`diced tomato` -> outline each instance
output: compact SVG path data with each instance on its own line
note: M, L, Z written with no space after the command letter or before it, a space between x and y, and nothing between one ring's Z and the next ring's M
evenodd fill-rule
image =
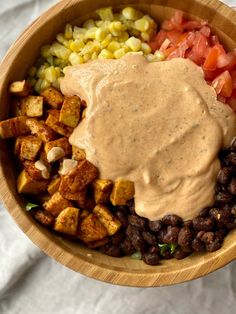
M177 50L176 47L172 46L174 47L171 47L163 51L163 52L166 57L168 61L169 59L168 58L170 54L171 54L176 51L176 55L177 54Z
M195 38L194 42L193 53L195 53L197 55L202 57L205 56L206 49L208 48L208 41L207 37L202 34L199 31L195 33Z
M206 70L202 69L204 70L205 78L207 81L212 81L223 72L222 71L221 69L217 69L213 71Z
M183 25L182 27L183 19L183 12L178 10L176 10L174 15L170 20L172 24L173 28L173 30L179 31L182 32L183 30Z
M182 33L178 31L170 31L166 33L168 39L170 40L171 44L176 45L179 41L182 35Z
M201 65L204 63L204 58L201 56L200 56L193 51L193 48L192 50L188 50L185 55L185 57L191 60L195 63L200 66Z
M219 95L223 97L231 97L233 89L233 84L231 76L229 72L230 71L225 71L216 77L212 83L212 85L216 91L217 95Z
M163 30L161 29L154 38L154 40L152 41L156 42L157 46L157 49L154 50L154 51L158 49L160 48L160 47L167 37L167 33Z
M157 50L158 50L159 46L157 42L156 41L152 41L148 43L151 48L151 49L153 53Z
M189 20L185 22L182 25L184 30L191 31L201 29L202 27L207 25L208 24L207 21L199 21L193 20Z
M220 43L219 39L217 35L213 35L212 37L211 35L210 42L212 46L213 46Z
M171 43L169 39L168 38L166 39L165 40L162 44L159 50L161 51L165 51L168 47L169 49L170 43Z
M233 93L232 95L228 100L227 98L227 103L234 111L235 113L236 111L236 94L234 95Z
M227 63L223 68L223 70L227 70L230 71L234 69L235 67L236 69L236 52L234 51L235 52L230 52L226 54L226 60L224 60L228 62Z
M206 37L210 37L211 33L211 30L209 26L204 26L200 29L200 33L204 35Z
M219 55L224 54L225 54L225 51L222 45L218 44L216 44L216 45L212 47L209 51L209 52L206 57L206 59L203 65L203 69L206 70L214 71L217 67L217 62Z
M233 71L230 73L231 75L233 85L233 89L235 89L235 98L236 96L236 70L234 71Z
M194 44L196 37L196 36L195 32L187 32L185 33L184 33L186 37L187 43L188 41L189 48L191 48Z
M162 29L166 31L170 31L174 30L174 27L171 21L169 20L165 20L164 22L163 20L162 26L161 24Z

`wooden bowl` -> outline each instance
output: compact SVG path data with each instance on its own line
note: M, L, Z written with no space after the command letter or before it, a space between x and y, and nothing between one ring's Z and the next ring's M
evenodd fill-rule
M236 258L236 230L230 233L225 240L222 248L214 253L194 254L183 260L179 261L174 259L164 261L158 266L149 266L140 261L134 260L128 257L120 258L113 258L88 249L77 243L70 242L49 232L36 223L26 212L22 205L22 199L16 193L16 178L15 167L8 143L1 141L0 146L0 195L8 210L16 222L29 238L47 254L64 265L74 270L90 277L115 284L131 286L144 287L170 285L193 279L207 274L225 265ZM185 11L187 15L208 20L225 45L230 49L236 47L236 12L216 0L195 0L189 1L167 0L99 0L95 1L89 0L65 0L57 4L39 18L24 32L10 49L0 67L0 120L7 119L9 107L9 96L7 89L10 82L24 78L28 69L34 62L42 45L52 41L56 34L61 31L67 22L77 23L83 21L92 15L91 13L98 8L111 5L119 10L129 3L150 14L159 21L171 16L176 8Z

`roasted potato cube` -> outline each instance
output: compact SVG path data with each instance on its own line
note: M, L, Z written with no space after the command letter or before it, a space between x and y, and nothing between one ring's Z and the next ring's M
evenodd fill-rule
M45 123L52 129L56 132L63 136L69 137L71 134L73 130L71 127L67 126L60 122L59 121L60 111L58 110L49 110L48 112L49 114Z
M28 97L23 97L21 100L21 110L22 114L27 116L30 117L41 117L43 114L43 97L41 96L26 96Z
M98 179L93 182L93 185L94 197L96 204L106 203L109 202L109 199L112 188L112 184L113 184L111 180L99 179Z
M78 223L78 232L77 234L79 239L86 243L103 239L104 238L108 235L107 230L99 220L94 214L90 214Z
M61 179L59 176L53 179L52 180L49 184L47 190L50 195L52 195L58 191Z
M102 205L97 205L93 210L93 212L99 220L105 227L107 229L108 233L109 236L113 235L118 231L121 226L121 222L115 217L112 215L108 208Z
M41 139L34 136L26 136L28 137L24 137L21 142L20 153L20 159L22 160L26 159L27 160L31 160L31 161L35 160L35 159L39 152L42 145L42 141Z
M55 140L57 138L57 134L48 126L42 121L39 121L33 118L28 118L26 121L26 123L30 130L32 134L34 134L38 136L43 142L47 142Z
M16 137L30 133L30 130L26 123L27 119L27 117L25 116L21 116L17 117L6 120L0 122L0 138L5 139L5 138Z
M48 180L39 180L37 181L33 179L25 169L19 174L17 181L17 187L18 193L27 194L36 194L44 192L47 190L47 186L49 182Z
M30 94L31 90L31 89L30 85L25 81L27 80L22 80L24 81L16 81L10 84L9 89L10 93L11 93L17 96L26 96Z
M37 210L34 214L34 218L39 222L46 227L50 227L54 225L55 219L50 213L44 210Z
M61 92L60 92L56 89L54 87L50 87L41 92L41 96L43 97L45 102L51 107L54 109L60 109L64 100L64 98Z
M85 159L86 159L86 155L85 150L78 148L77 147L72 145L72 159L74 159L78 161Z
M54 229L59 232L72 235L75 235L77 230L78 223L79 209L78 209L74 207L68 207L62 211L57 217L55 223Z
M69 174L62 177L59 189L60 193L65 196L70 197L78 192L82 190L98 176L98 171L96 167L88 161L87 160L83 160L72 170L71 170Z
M113 186L113 188L110 196L110 200L113 205L124 205L126 204L128 200L132 199L134 196L134 183L130 181L120 180L121 179L117 180L116 180Z
M50 152L52 148L57 147L61 148L64 152L64 154L63 156L59 155L59 158L55 160L57 160L60 159L70 154L71 154L72 148L71 150L71 145L69 143L68 139L65 137L61 138L60 138L54 141L51 141L47 143L46 142L44 148L46 155Z
M50 200L44 203L43 206L45 209L45 210L49 211L52 215L56 217L62 210L68 207L73 207L72 203L64 198L59 192L57 192L51 196Z
M78 125L80 118L81 105L81 101L79 97L77 96L71 96L69 97L65 97L62 107L60 111L59 121L68 126L74 128Z
M25 169L31 177L35 180L49 179L50 177L50 173L48 169L44 170L44 172L36 167L36 166L35 162L26 160L23 163Z
M93 249L99 248L100 247L110 242L110 241L109 237L105 237L104 239L99 240L87 243L88 248Z

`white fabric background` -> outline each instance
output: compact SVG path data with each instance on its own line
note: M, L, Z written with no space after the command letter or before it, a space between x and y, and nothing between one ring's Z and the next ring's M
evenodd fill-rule
M43 254L18 228L0 203L0 314L109 314L155 314L193 314L201 313L228 314L235 313L236 305L236 261L220 270L203 278L190 282L170 287L145 289L139 288L131 288L114 286L87 278L64 267ZM6 1L0 0L0 61L9 46L24 28L44 10L57 1L53 0L10 0ZM230 1L226 3L236 6L236 0Z

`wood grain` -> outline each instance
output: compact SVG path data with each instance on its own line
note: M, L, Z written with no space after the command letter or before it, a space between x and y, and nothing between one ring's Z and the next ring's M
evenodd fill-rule
M127 257L123 258L114 258L89 250L81 245L64 240L60 237L52 234L37 224L24 210L21 198L17 195L15 183L16 176L14 162L9 143L0 141L0 195L13 218L26 235L47 254L64 265L74 270L90 277L115 284L130 286L145 287L170 285L194 279L209 273L225 265L236 258L236 230L227 237L222 248L218 252L203 254L195 254L181 261L173 260L162 261L161 265L153 267ZM53 7L39 18L24 32L10 49L0 67L0 120L7 118L9 109L9 98L7 87L11 81L24 78L28 69L34 62L38 54L40 46L51 41L58 32L62 30L67 22L80 22L94 14L90 13L100 7L111 5L119 10L127 4L132 4L153 16L159 21L171 16L176 8L185 11L187 15L209 20L213 28L220 36L226 46L231 49L236 46L236 12L216 0L194 0L190 1L168 0L99 0L95 1L89 0L63 0Z

